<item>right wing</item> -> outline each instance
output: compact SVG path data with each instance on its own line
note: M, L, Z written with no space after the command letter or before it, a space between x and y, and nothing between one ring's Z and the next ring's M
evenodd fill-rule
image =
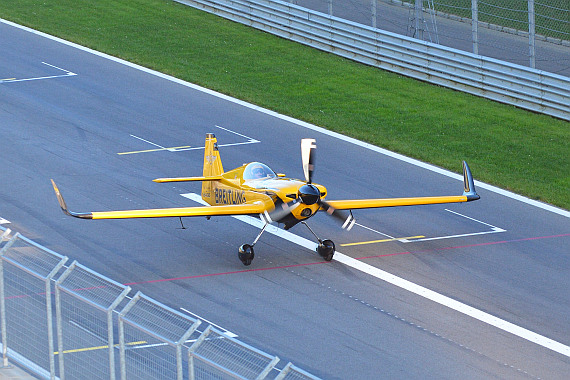
M480 199L475 189L473 177L467 163L463 160L464 191L462 195L452 196L413 197L407 198L391 198L369 199L330 200L323 202L326 206L322 208L331 214L335 210L341 210L390 207L434 204L453 203L468 202Z
M228 215L253 215L271 211L274 207L273 203L268 201L266 202L258 201L251 203L232 205L210 206L185 207L175 208L149 209L114 211L90 212L74 212L69 210L56 184L52 179L52 184L60 206L64 213L70 216L85 219L117 219L140 218L173 217L217 216Z

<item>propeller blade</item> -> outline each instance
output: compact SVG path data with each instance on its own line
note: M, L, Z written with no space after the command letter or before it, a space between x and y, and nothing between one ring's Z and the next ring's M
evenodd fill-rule
M357 222L351 212L347 212L335 209L335 208L325 201L321 200L319 203L321 207L325 212L333 217L343 223L342 228L347 230L347 231L351 230L354 225Z
M276 206L274 210L267 212L267 211L262 214L260 214L260 218L264 221L270 223L274 221L279 222L283 218L289 214L300 205L301 201L297 199L287 203L282 203Z
M314 170L314 166L316 143L316 139L301 139L301 149L303 170L307 183L311 183L312 179L312 174Z

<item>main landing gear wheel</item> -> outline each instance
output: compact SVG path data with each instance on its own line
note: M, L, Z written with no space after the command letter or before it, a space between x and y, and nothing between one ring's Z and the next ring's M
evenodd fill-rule
M253 246L248 244L243 244L245 245L240 246L238 256L240 260L245 266L249 266L254 258L254 251Z
M335 245L333 241L327 239L327 240L322 241L318 246L316 250L319 255L324 258L325 261L331 261L334 255L335 249Z

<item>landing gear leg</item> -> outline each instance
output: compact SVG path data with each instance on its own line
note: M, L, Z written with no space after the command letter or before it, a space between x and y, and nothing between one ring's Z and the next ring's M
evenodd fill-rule
M321 240L308 225L306 222L303 221L300 223L304 224L315 237L319 244L316 249L317 253L326 261L331 261L334 255L335 251L335 246L334 242L328 239L324 240Z
M240 246L238 252L238 256L240 260L245 266L249 266L254 258L254 250L253 248L265 230L269 223L266 222L258 235L252 244L244 244Z

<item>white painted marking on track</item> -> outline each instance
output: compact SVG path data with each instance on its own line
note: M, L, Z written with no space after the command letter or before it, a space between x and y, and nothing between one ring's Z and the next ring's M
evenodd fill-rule
M323 134L339 139L370 150L414 165L458 180L463 181L463 176L437 167L373 145L325 129L261 107L182 80L174 77L121 59L80 45L0 18L0 22L5 24L52 40L66 45L98 56L124 65L138 70L222 99L286 121ZM477 186L502 195L545 210L570 218L570 212L499 188L479 181L474 181Z
M231 133L235 134L239 136L247 139L251 142L259 143L260 141L247 136L234 131L220 126L216 125L216 128L218 128Z
M152 142L143 138L139 137L135 135L130 134L130 136L144 142L157 147L161 149L166 150L172 151L172 148L167 148L158 144Z
M61 71L65 71L66 73L66 75L73 76L78 75L70 71L59 67L45 62L42 62L42 64L46 65L59 70Z
M249 141L236 143L222 144L218 144L218 147L227 147L232 146L245 145L254 143L258 143L261 142L256 140L253 140ZM204 149L203 145L202 147L179 148L175 149L176 152L186 151L191 150L195 150Z
M364 225L359 223L355 223L355 225L370 231L383 236L390 239L395 239L395 237L384 233L376 230Z
M26 81L32 81L49 79L60 78L70 76L76 76L77 74L61 68L54 65L49 64L45 62L40 62L43 64L51 67L65 72L65 74L48 76L40 77L24 78L20 79L14 78L8 78L0 80L0 83L23 82ZM2 21L1 18L0 21Z
M493 229L500 229L500 228L476 219L459 213L448 209L445 209L445 211L452 213L459 216L476 222L490 227ZM505 231L504 229L503 231Z
M0 224L8 224L11 223L7 220L1 217L0 218Z
M561 343L504 320L426 288L377 268L336 251L333 259L338 262L384 281L466 315L531 342L566 356L570 358L570 347ZM267 232L314 251L318 244L284 230L273 226L276 228L266 229ZM264 224L261 220L248 216L232 216L234 218L259 228L262 228ZM192 193L180 194L187 198L202 204L207 205L198 194Z
M439 240L455 238L490 234L506 232L507 230L503 229L481 221L448 209L445 209L445 211L452 213L456 215L475 222L481 224L491 227L491 230L479 232L462 234L451 235L435 237L423 238L418 238L398 239L389 235L373 229L364 225L357 223L354 224L377 234L379 234L391 239L400 241L402 243L411 243L424 241ZM357 245L357 243L348 243L343 246L352 245Z
M256 143L260 143L261 141L239 133L235 131L216 125L215 127L244 138L248 140L244 142L233 143L223 144L218 144L218 147L223 147L234 146L251 144ZM193 147L189 148L182 148L175 150L178 151L182 151L200 149L204 149L204 147Z
M439 240L455 238L472 236L490 234L506 232L507 230L500 228L473 218L445 208L445 211L449 212L461 217L475 222L481 224L491 227L491 231L486 231L471 233L452 235L437 237L425 238L403 241L401 242L419 242L424 241Z
M441 240L447 239L464 237L491 234L505 232L507 231L499 228L497 228L489 231L486 231L481 232L451 235L438 237L426 238L422 238L410 240L401 240L401 242L406 243L410 243L426 241Z
M223 331L226 336L233 338L237 338L238 336L239 335L235 334L228 330L204 318L203 318L196 314L191 312L188 310L184 308L180 308L182 311L187 313L194 317L211 325Z
M117 153L121 155L137 153L143 153L160 151L179 152L183 151L204 149L204 146L196 147L189 146L177 147L172 147L168 148L145 139L132 134L130 136L144 142L159 148L159 149L125 152ZM260 143L260 141L239 133L226 128L221 127L216 125L216 127L223 130L247 139L249 141L234 143L222 144L218 144L218 147L224 147L242 145L250 144L255 143Z

